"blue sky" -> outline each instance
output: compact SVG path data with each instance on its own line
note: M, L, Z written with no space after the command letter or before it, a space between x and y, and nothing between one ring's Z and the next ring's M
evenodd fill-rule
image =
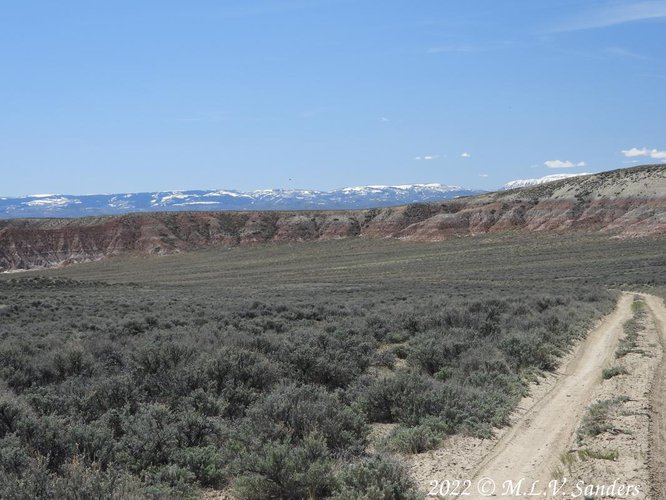
M666 0L639 1L601 0L416 0L214 0L0 1L0 194L130 192L175 189L337 188L351 185L435 182L491 189L509 180L569 172L596 171L666 160Z

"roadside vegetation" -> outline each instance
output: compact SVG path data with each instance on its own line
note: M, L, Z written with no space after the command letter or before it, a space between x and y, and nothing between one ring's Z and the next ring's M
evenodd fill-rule
M614 415L622 409L623 405L629 398L623 395L612 399L598 401L592 404L583 418L577 434L580 443L584 437L594 437L604 432L620 432L612 426L612 422Z
M616 365L609 368L605 368L602 372L602 379L607 380L619 375L625 375L629 373L626 368L620 365Z
M620 340L618 348L616 352L616 358L620 358L625 356L630 353L642 353L637 347L637 342L639 334L642 329L642 322L646 314L644 301L637 294L632 303L632 307L633 317L625 322L623 325L624 336Z
M322 244L291 250L303 253L300 266L292 267L269 249L261 261L257 249L234 261L210 260L206 253L200 261L157 284L155 272L130 262L113 285L107 264L79 268L84 274L98 269L108 281L59 277L78 269L47 273L45 277L0 278L0 385L0 481L4 498L74 498L65 492L76 492L77 498L195 498L202 489L228 490L240 499L311 498L418 499L418 485L414 485L395 453L419 453L438 446L447 435L462 433L485 437L504 424L526 390L526 378L557 368L558 359L594 320L612 309L616 296L601 282L543 280L542 268L523 269L509 281L507 264L492 273L479 274L479 265L463 267L469 276L460 281L440 270L429 281L404 274L419 256L413 246L404 254L392 254L380 245L376 252L355 253L355 268L335 261L335 253L318 257L321 273L309 266L310 252L349 247ZM377 423L397 424L390 434L369 448L370 428ZM440 259L458 272L470 256L439 252ZM213 280L209 275L222 265L232 267L234 276ZM603 428L603 407L589 422L589 429ZM176 269L172 260L162 260L163 271ZM485 250L490 259L497 248L490 245Z

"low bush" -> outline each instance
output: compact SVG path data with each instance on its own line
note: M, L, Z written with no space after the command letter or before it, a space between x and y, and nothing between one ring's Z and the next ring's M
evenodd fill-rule
M288 500L294 500L329 497L334 488L333 467L334 463L323 437L312 433L303 439L301 443L295 446L290 443L268 442L244 460L243 470L232 486L237 497L244 500L263 500L269 498L278 498Z
M625 367L618 365L612 367L603 369L602 374L602 379L607 380L616 376L620 375L629 374Z
M437 417L425 417L420 424L414 427L397 426L384 440L380 446L388 451L409 454L421 453L438 447L445 436L453 431L450 424L444 419Z
M0 397L0 480L5 498L67 498L66 487L88 498L195 498L198 488L232 488L245 498L316 498L411 499L416 492L403 468L393 460L366 454L369 424L376 422L399 424L383 445L386 450L411 453L432 449L449 433L489 436L494 427L503 426L525 389L525 375L553 368L571 341L583 335L591 320L611 308L613 296L594 285L559 283L537 289L526 280L511 290L502 282L412 283L403 272L386 282L347 286L281 286L255 296L256 276L228 289L216 282L209 287L113 285L89 281L30 279L0 280L0 304L11 304L0 320L0 382L10 395Z
M633 317L625 322L623 326L624 337L620 339L619 345L616 351L616 358L620 358L630 353L642 353L643 351L637 348L637 343L639 335L643 327L642 321L645 315L645 305L640 296L636 296L632 304Z
M368 429L361 415L345 405L336 397L319 386L290 384L279 386L252 407L242 425L256 438L267 441L290 442L296 444L316 432L330 450L337 452L360 453L365 447Z
M582 420L581 425L577 431L578 441L581 442L584 437L593 437L613 429L612 422L612 418L621 407L629 398L625 396L620 396L613 399L599 401L591 405Z
M335 493L331 496L336 500L416 500L424 497L418 492L405 467L395 459L382 456L374 456L367 459L347 465L337 476L338 484Z

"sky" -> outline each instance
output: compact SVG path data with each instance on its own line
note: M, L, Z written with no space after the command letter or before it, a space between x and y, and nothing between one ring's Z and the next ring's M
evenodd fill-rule
M235 0L113 0L24 0L0 0L0 197L42 193L82 194L219 188L245 190L268 188L334 189L354 185L435 182L491 190L510 180L560 173L595 172L645 163L666 162L666 0Z

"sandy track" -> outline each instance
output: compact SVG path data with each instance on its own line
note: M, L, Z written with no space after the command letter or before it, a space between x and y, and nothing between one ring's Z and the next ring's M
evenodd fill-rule
M560 457L572 441L580 420L590 403L594 390L601 382L601 372L613 359L624 322L632 317L631 304L633 294L623 292L614 311L602 320L578 347L575 354L565 366L559 380L498 442L476 470L473 483L477 483L482 478L491 478L497 486L497 496L501 496L501 485L508 480L518 482L522 477L529 485L534 481L545 487L560 464Z
M651 389L651 411L650 430L649 434L651 438L649 458L650 470L650 476L652 484L652 497L656 500L666 500L666 354L656 370ZM653 316L658 331L662 349L666 350L666 308L662 299L646 294L641 294L648 306Z

